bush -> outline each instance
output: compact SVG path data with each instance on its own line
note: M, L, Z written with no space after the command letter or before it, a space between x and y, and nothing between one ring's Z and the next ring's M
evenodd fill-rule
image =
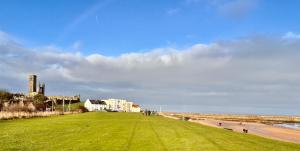
M43 104L47 99L47 97L41 94L38 94L34 96L33 99L34 104Z
M25 105L22 103L17 103L11 104L5 103L7 104L3 106L3 111L10 112L31 112L35 111L35 106L31 103Z
M80 107L79 105L78 109L80 110L80 112L84 113L85 112L89 112L87 108L81 105Z
M12 99L13 98L13 94L12 94L9 92L5 90L0 90L0 101L8 101Z
M189 121L190 119L190 117L184 117L185 122L186 121Z
M39 103L34 105L36 109L36 110L41 111L45 111L46 109L46 105L43 103Z

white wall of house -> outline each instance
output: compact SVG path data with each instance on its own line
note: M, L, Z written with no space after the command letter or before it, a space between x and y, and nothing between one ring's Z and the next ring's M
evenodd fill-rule
M132 107L132 112L140 112L141 110L141 108L139 107Z
M87 99L84 104L84 107L88 109L90 111L92 111L92 105L89 99Z
M107 106L103 104L92 104L90 100L88 99L87 99L84 104L85 107L90 111L103 111Z
M108 99L106 100L102 100L106 102L105 103L107 104L107 109L114 111L117 111L117 105L115 100L113 99Z
M111 110L120 112L125 111L124 103L125 104L126 104L126 100L116 99L109 99L105 100L102 100L106 102L107 106L107 108Z
M128 112L132 112L132 108L133 102L127 102L126 105L126 110L124 111Z
M130 102L126 100L122 99L109 99L105 100L102 100L106 102L107 106L107 108L114 111L123 112L132 112L132 108L133 102Z

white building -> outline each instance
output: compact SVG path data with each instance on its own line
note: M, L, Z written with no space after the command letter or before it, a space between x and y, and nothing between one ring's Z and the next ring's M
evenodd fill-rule
M107 105L105 101L99 100L93 100L87 99L84 104L85 107L90 111L104 111L107 107Z
M108 109L112 111L125 112L126 110L127 101L122 99L106 99L108 100L103 100L107 105L107 109Z
M132 110L133 102L127 102L126 105L125 112L132 112Z
M107 109L108 109L112 111L125 112L132 112L132 110L133 102L130 102L126 100L122 99L106 99L108 100L103 100L107 105Z
M140 106L136 104L134 104L133 103L131 112L140 112L141 110Z
M113 111L118 111L119 109L116 99L109 99L105 100L102 101L106 101L105 102L107 106L107 109Z

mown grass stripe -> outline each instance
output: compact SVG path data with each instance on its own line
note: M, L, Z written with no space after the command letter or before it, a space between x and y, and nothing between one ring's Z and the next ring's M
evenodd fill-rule
M212 144L219 150L226 151L230 151L228 150L222 146L217 143L207 136L208 135L200 131L195 131L190 125L186 124L185 123L185 122L182 123L183 127L184 127L189 130L194 132L195 133L200 137L202 137L206 139L206 140Z
M149 119L149 122L150 126L156 137L160 145L161 147L162 145L163 150L166 151L168 150L160 137L156 131L153 127L153 125L151 121Z
M127 144L125 150L130 150L131 144L132 146L133 139L135 135L137 126L138 125L138 121L136 121L132 129L131 134L130 136Z

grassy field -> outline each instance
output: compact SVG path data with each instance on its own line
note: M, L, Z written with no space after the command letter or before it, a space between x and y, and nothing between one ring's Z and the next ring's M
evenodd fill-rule
M71 111L75 111L78 110L79 106L84 106L84 103L82 102L78 102L80 103L76 103L70 104L70 109ZM61 103L60 105L56 105L55 108L56 110L61 111L62 111L63 107ZM65 111L68 111L69 109L69 104L65 104Z
M0 150L49 150L53 151L64 150L139 150L167 150L171 151L176 150L192 150L215 151L219 150L230 151L238 150L243 151L274 151L280 150L284 151L295 150L300 150L300 145L276 141L263 138L247 134L237 133L221 129L204 126L183 121L178 121L161 117L145 117L138 113L86 113L82 114L70 115L52 117L18 120L0 121Z

